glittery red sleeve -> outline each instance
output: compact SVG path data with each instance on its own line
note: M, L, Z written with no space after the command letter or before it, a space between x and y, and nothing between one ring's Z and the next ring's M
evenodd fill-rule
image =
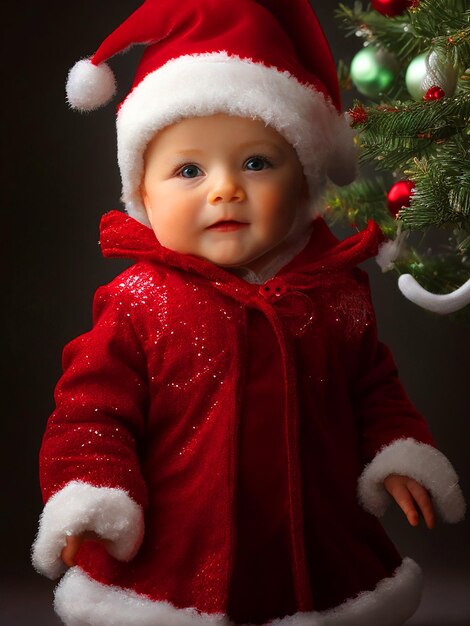
M389 348L378 340L376 321L369 290L369 321L362 339L361 352L356 377L353 384L353 396L360 437L360 446L362 458L365 464L375 457L380 449L398 439L412 438L418 442L434 445L433 438L423 417L414 407L398 377L397 367ZM362 278L368 290L368 276L363 274Z
M136 451L136 442L143 434L147 400L146 370L142 348L135 334L125 294L115 281L109 285L99 288L95 295L93 311L94 324L92 330L76 338L65 347L63 354L63 374L56 387L55 393L56 409L49 419L40 452L40 478L44 501L71 481L80 481L101 487L115 487L125 490L141 507L146 505L146 490Z

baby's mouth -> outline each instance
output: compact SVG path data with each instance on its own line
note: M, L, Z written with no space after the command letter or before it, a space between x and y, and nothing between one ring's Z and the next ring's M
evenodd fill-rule
M236 221L237 220L221 220L212 225L208 227L208 229L222 232L238 230L247 226L248 226L248 223Z

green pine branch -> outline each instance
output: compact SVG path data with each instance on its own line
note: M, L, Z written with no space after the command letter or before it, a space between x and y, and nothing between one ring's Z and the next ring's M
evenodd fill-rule
M458 249L461 254L464 255L470 255L470 235L469 235L463 239L462 240L458 245Z
M327 191L325 198L325 204L329 223L334 224L346 220L350 225L362 229L366 227L368 222L371 218L378 223L385 234L389 237L396 237L397 223L388 210L387 203L387 190L388 186L384 178L378 177L373 179L359 179L348 186L340 189L331 187Z
M470 220L470 173L464 169L453 171L443 166L439 159L435 157L431 159L415 159L411 168L406 171L407 176L415 183L416 187L411 199L410 206L400 211L398 216L405 226L412 229L422 229L431 225L440 226L451 224L461 225Z
M470 0L421 0L418 4L401 15L392 18L384 16L358 1L350 8L341 3L336 14L349 35L356 34L365 41L386 49L397 57L399 66L395 83L378 105L356 102L352 114L358 134L361 164L373 164L376 170L390 173L387 178L361 180L344 189L330 190L326 198L329 210L325 217L333 223L341 221L363 229L370 218L376 220L388 236L394 238L399 222L406 230L412 230L405 253L394 265L398 273L411 273L423 287L434 293L448 293L460 287L470 276ZM455 94L438 100L417 102L411 101L405 85L405 75L408 65L417 55L431 50L442 53L442 63L451 62L456 69L458 78ZM399 212L395 221L387 209L387 193L393 181L392 172L396 178L408 177L415 185L410 205ZM433 245L422 255L411 242L419 238L418 247L424 246L427 233L436 228L447 236L447 245L437 251ZM344 63L339 67L342 87L347 89L351 84L348 68ZM467 316L470 320L470 306L454 317Z
M365 122L359 125L359 138L361 149L361 163L375 162L376 167L381 170L414 169L410 163L416 159L430 159L433 153L438 157L441 170L444 163L455 172L456 167L460 172L469 159L470 99L470 93L465 92L454 98L444 98L438 101L408 102L397 102L390 106L364 107L356 101L355 107L363 110L367 116Z
M446 98L436 101L418 101L397 102L390 106L364 107L368 117L360 126L361 135L371 137L371 139L382 136L395 137L406 136L414 138L421 133L430 133L433 140L441 139L449 136L450 130L455 130L453 134L465 130L470 122L470 94L463 94L456 97ZM362 106L358 101L355 106Z
M369 107L362 109L366 114L366 120L360 127L361 163L375 161L377 169L388 170L400 169L417 185L410 207L401 211L399 217L407 228L419 229L427 226L461 222L470 216L470 177L468 165L470 161L470 94L466 93L455 98L445 98L439 101L395 103L393 107ZM356 108L362 106L356 102Z
M370 43L379 43L396 54L398 58L405 58L419 54L421 43L407 27L408 21L407 17L399 16L392 19L368 8L364 10L361 2L356 2L352 8L340 3L335 15L348 36L358 35Z
M364 10L362 2L355 2L353 8L340 4L335 14L347 35L357 34L370 43L378 44L393 53L402 65L407 64L419 54L431 48L440 48L445 50L446 54L456 64L466 69L465 60L469 58L470 46L470 6L468 0L420 0L419 6L392 18L370 9L370 4Z

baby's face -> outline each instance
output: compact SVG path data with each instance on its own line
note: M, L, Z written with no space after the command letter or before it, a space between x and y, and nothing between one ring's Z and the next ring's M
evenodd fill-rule
M141 188L142 198L152 227L159 242L171 250L204 258L218 265L227 267L244 266L256 270L280 252L299 212L303 211L308 222L308 192L301 165L295 151L279 133L261 121L219 114L214 116L185 119L158 132L148 147L145 156L145 171Z

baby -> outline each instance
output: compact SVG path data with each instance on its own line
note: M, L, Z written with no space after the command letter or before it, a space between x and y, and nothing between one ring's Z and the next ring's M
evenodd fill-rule
M251 270L250 277L263 272L282 257L284 262L291 246L312 229L306 186L301 165L294 150L277 132L260 121L219 114L211 117L187 119L160 131L150 143L145 156L145 172L142 185L142 198L152 228L160 244L171 250L200 257L226 269L245 268ZM427 491L415 480L390 474L385 480L386 487L403 509L412 525L417 525L418 517L413 497L421 508L428 527L434 527L434 512ZM67 539L68 549L64 548L62 556L67 565L73 565L77 549L83 536Z
M46 503L32 557L38 570L53 578L69 567L56 592L56 609L66 624L78 625L304 624L314 626L401 626L420 603L421 574L416 562L399 556L377 519L392 496L414 526L421 512L429 529L435 525L435 510L452 523L463 516L464 506L454 470L434 445L427 426L403 392L391 354L378 340L366 274L355 265L376 254L382 237L376 224L340 243L317 214L326 176L343 183L354 169L352 136L338 111L337 81L326 41L307 2L200 2L147 2L107 39L91 61L84 61L71 74L67 93L73 106L84 108L84 92L93 107L98 96L89 92L93 81L102 88L110 77L104 59L134 41L153 42L142 58L133 88L118 112L118 143L124 197L129 216L114 210L103 217L100 241L104 255L132 258L136 263L95 293L93 330L73 340L64 350L64 373L55 390L57 408L49 420L41 451L41 483ZM223 30L224 52L218 47Z

